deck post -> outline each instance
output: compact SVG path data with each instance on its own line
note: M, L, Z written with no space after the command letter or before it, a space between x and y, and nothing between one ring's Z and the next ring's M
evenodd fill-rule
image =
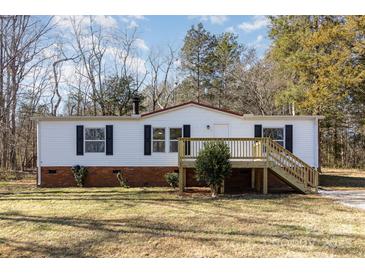
M267 138L265 138L265 142L266 154L266 163L269 168L270 166L270 155L271 151L270 144L270 140Z
M179 167L179 188L180 192L184 192L185 187L184 186L184 170L180 165Z
M256 171L260 171L263 169L256 169L255 174L255 190L258 192L262 191L261 190L261 183L263 176L263 172L256 173L258 172Z
M318 185L319 175L318 170L315 170L314 173L315 190L316 194L318 191Z
M185 168L183 168L183 187L185 191L186 185L186 173L187 169Z
M308 172L309 172L307 168L304 168L304 186L306 190L308 187L308 179L309 177L308 174L309 176Z
M268 169L266 166L263 170L263 187L262 191L265 196L268 192Z
M185 188L185 184L184 171L185 173L182 163L182 158L185 152L184 151L183 141L180 139L178 142L178 159L179 177L179 190L180 192L184 192Z
M251 171L251 188L254 189L255 187L255 168L252 168Z

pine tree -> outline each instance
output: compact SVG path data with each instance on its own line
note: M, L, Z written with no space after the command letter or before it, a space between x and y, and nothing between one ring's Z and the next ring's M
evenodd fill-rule
M181 65L184 72L186 72L188 78L190 83L189 88L189 92L195 91L197 94L193 97L199 102L202 98L203 92L207 87L209 83L209 78L212 70L211 63L212 59L212 55L216 41L215 36L208 32L204 27L202 23L200 23L196 26L192 26L190 30L187 33L185 37L183 46L181 50Z
M235 92L234 87L235 80L234 73L236 69L240 64L240 58L243 50L243 46L239 44L237 36L231 33L227 32L220 35L217 39L216 45L213 52L213 66L211 78L211 83L212 89L210 93L216 103L218 107L227 107L232 101Z
M327 156L327 162L333 165L345 165L347 161L351 160L349 145L354 139L364 122L365 44L365 16L280 16L271 18L271 24L270 37L274 40L270 53L270 57L279 64L283 76L287 81L286 87L280 94L278 100L282 105L295 101L300 112L308 114L323 114L326 118L322 125L322 134ZM358 141L352 145L361 149L365 149Z

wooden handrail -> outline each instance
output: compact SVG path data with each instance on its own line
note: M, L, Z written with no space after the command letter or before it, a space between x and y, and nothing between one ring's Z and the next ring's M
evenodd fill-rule
M318 179L317 181L318 175L315 169L310 166L302 160L286 149L277 143L270 139L267 144L271 147L270 157L276 160L279 165L284 165L283 169L286 169L287 172L294 176L302 182L305 186L310 185L311 187L318 188ZM285 157L279 158L275 157L275 153ZM284 161L290 162L289 164L285 165Z
M255 159L266 160L268 165L274 165L280 168L301 182L305 187L310 186L317 189L318 185L318 172L298 157L268 137L257 138L221 138L203 137L195 138L185 137L183 138L179 138L179 149L178 153L179 157L179 165L183 159L195 159L203 148L206 142L217 141L223 141L230 147L231 159L240 159L253 160Z
M303 166L307 166L311 168L310 166L301 159L285 148L276 142L270 139L270 144L275 147L279 150L285 151L287 153L293 158L297 161L301 163Z

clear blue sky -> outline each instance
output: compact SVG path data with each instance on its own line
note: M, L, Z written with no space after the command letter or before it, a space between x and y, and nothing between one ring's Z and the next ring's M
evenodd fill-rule
M266 17L262 16L158 16L124 17L113 16L119 24L131 24L131 26L138 25L138 32L141 39L143 39L148 48L162 47L169 43L178 48L182 46L184 37L188 29L194 24L202 22L207 30L213 33L217 34L225 31L229 31L233 32L239 36L239 41L248 46L256 48L258 55L262 56L270 44L270 41L267 36L267 27L268 21Z

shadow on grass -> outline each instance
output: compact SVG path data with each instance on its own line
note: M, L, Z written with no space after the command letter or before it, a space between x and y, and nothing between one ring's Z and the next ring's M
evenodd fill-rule
M120 201L126 200L133 201L168 201L187 202L191 201L202 202L211 202L229 200L280 200L286 197L296 196L298 195L292 192L284 193L275 193L264 195L253 192L249 192L242 194L228 195L222 195L217 198L212 198L208 188L189 189L181 195L177 190L157 188L150 188L146 189L142 188L131 188L127 189L119 188L100 189L96 188L74 188L52 189L38 189L23 191L4 191L0 192L0 200L4 201L9 200L40 200L44 201L71 200L97 200Z
M109 189L105 191L105 187L101 188L87 188L89 187L81 188L77 188L72 187L68 188L64 188L60 189L54 188L35 188L34 191L14 191L12 192L8 191L4 192L0 192L0 195L6 195L29 194L84 194L86 195L95 193L100 194L122 194L126 195L143 194L163 194L176 193L176 191L167 189L165 190L159 190L153 189L149 190L142 188L128 188L128 189L117 187L106 187Z
M217 226L212 229L205 229L201 226L197 226L166 223L162 221L154 221L146 218L138 217L129 218L96 220L91 218L49 217L43 216L24 215L17 212L0 213L0 220L19 225L25 222L40 226L44 224L54 227L57 226L65 226L79 229L80 233L84 230L89 230L97 233L93 237L82 240L79 239L73 242L67 238L67 234L56 236L63 238L59 244L50 242L29 240L27 241L16 240L5 238L0 238L0 245L6 245L16 252L16 254L24 254L24 256L37 257L103 257L104 254L89 252L90 248L102 245L114 244L112 248L117 248L115 244L118 237L126 236L130 238L134 236L147 240L151 238L160 239L164 237L171 237L183 240L195 241L202 245L211 245L216 248L217 243L225 244L229 242L237 244L246 244L249 239L257 244L266 245L264 246L273 245L281 248L280 241L286 241L285 245L291 242L295 243L299 235L301 240L319 248L328 248L325 245L325 240L331 241L332 237L337 237L344 241L365 240L364 236L349 234L324 234L313 231L310 234L299 225L275 223L271 224L273 226L272 230L264 229L257 229L249 231L232 230L226 231ZM356 256L351 249L344 246L340 246L327 251L336 255L347 255L352 254ZM290 251L297 251L298 244L287 247ZM238 254L224 254L228 257L231 257ZM262 224L266 224L267 220L261 220ZM309 252L307 249L302 252ZM149 245L146 240L145 245ZM275 239L280 242L274 242Z
M340 175L336 175L322 174L319 179L319 186L328 187L342 187L361 188L365 188L365 178L363 177L353 177Z

